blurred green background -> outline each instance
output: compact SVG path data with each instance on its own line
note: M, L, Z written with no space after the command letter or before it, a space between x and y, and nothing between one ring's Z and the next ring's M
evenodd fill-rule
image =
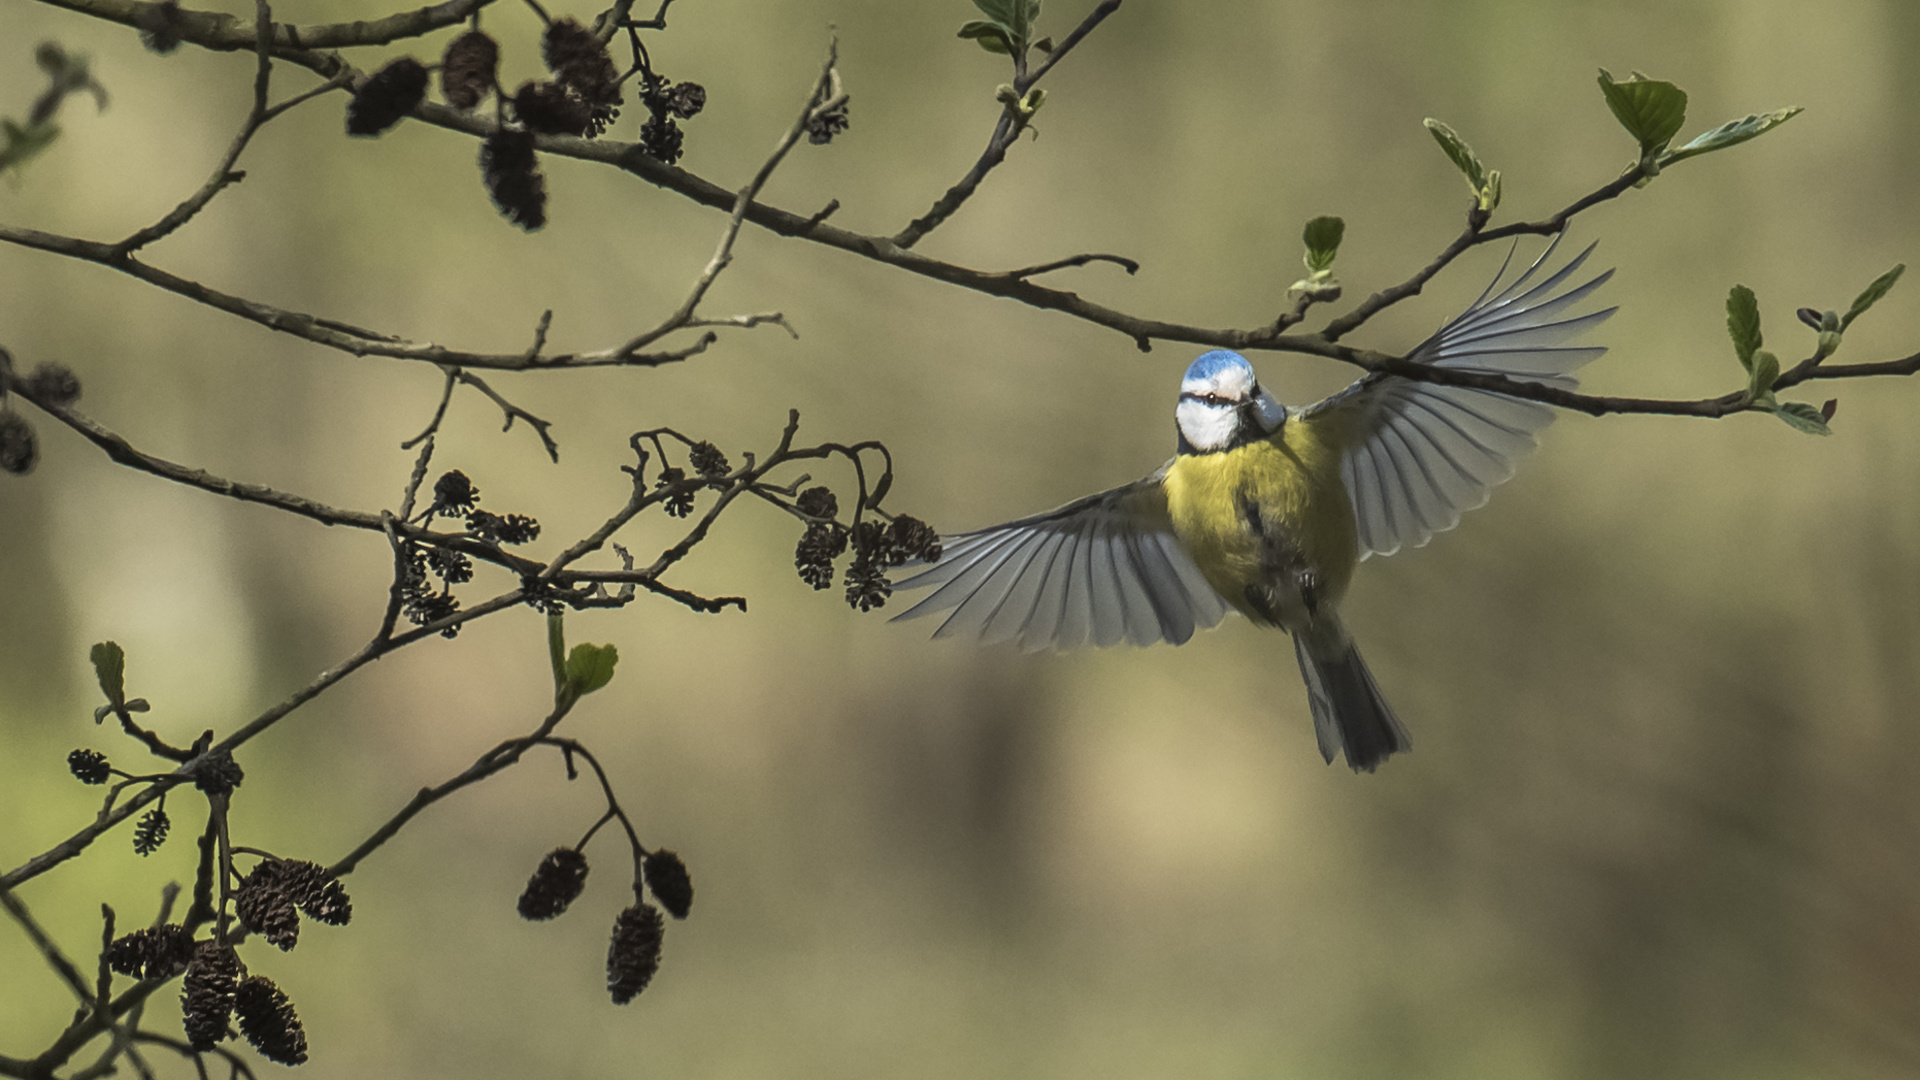
M1822 384L1792 399L1840 398L1834 438L1807 438L1770 419L1565 418L1495 501L1425 549L1364 565L1347 616L1418 748L1369 777L1320 764L1287 642L1237 620L1183 648L1036 656L929 640L794 580L791 520L740 506L674 579L705 594L745 592L753 612L702 617L662 601L568 618L571 637L619 645L619 677L565 725L602 755L647 841L685 854L699 893L651 990L625 1009L605 1001L601 962L625 877L616 836L598 839L587 894L555 925L521 923L512 902L539 857L591 823L599 797L544 757L432 810L353 875L354 925L311 929L292 955L249 944L245 959L292 994L314 1046L305 1076L1122 1077L1898 1077L1920 1072L1920 561L1920 382ZM1206 325L1257 326L1283 308L1307 217L1347 218L1339 271L1352 299L1406 276L1458 231L1469 196L1420 120L1446 119L1507 179L1500 220L1543 216L1619 173L1632 152L1593 84L1597 66L1675 80L1693 95L1685 134L1789 103L1807 112L1762 141L1686 164L1576 223L1618 274L1594 391L1696 398L1740 386L1721 306L1735 281L1759 292L1771 346L1789 363L1812 348L1792 309L1841 307L1887 266L1919 257L1920 8L1900 0L1770 0L1130 3L1052 75L1039 130L922 251L987 269L1105 250L1142 260L1137 278L1097 265L1050 281L1134 313ZM1146 355L1114 333L749 229L707 312L785 311L802 336L746 330L680 367L495 379L516 402L559 423L561 466L475 394L458 395L436 463L474 476L490 508L539 516L544 554L594 526L623 498L627 433L666 423L738 451L771 445L790 406L808 439L885 439L900 469L890 506L955 530L1019 516L1147 473L1171 451L1174 383L1196 349L1163 345ZM62 755L84 744L139 768L127 740L91 726L90 642L117 639L158 730L177 741L240 724L358 646L378 622L389 563L385 543L136 476L42 417L39 471L0 483L0 863L11 868L91 819L98 795L67 777ZM551 226L529 237L499 219L478 183L474 140L409 122L380 140L347 140L334 94L268 127L242 162L248 179L148 257L170 270L269 302L461 348L517 350L549 306L556 349L606 347L670 311L712 251L722 216L604 168L547 159ZM432 368L311 348L91 265L0 247L0 340L22 364L65 362L85 381L84 410L147 451L362 510L394 505L440 384ZM838 197L841 225L892 233L964 172L987 137L1005 62L953 37L966 2L681 0L651 45L658 70L710 89L683 164L727 186L742 184L792 117L837 26L854 127L828 148L799 146L766 197L805 214ZM246 748L236 841L325 862L340 857L413 793L538 720L550 697L540 618L520 610L381 661ZM249 56L143 52L132 32L17 0L0 0L0 112L20 116L41 82L30 49L46 37L91 54L113 105L70 104L59 144L0 188L0 221L105 240L154 220L202 182L247 108ZM189 876L198 812L178 798L175 842L143 861L120 832L20 893L76 954L98 941L98 903L144 922L164 882ZM0 930L0 1053L38 1053L72 1006L12 924ZM1499 257L1482 250L1355 340L1404 350L1477 293ZM1840 360L1889 359L1920 347L1911 282L1855 326ZM511 86L537 70L536 19L506 2L489 12ZM1262 378L1295 402L1343 385L1348 369L1265 354ZM279 5L301 24L380 12L378 3ZM1039 28L1058 37L1092 4L1053 0ZM643 558L675 535L653 519L625 539ZM159 1031L178 1022L170 991L148 1013ZM278 68L280 94L313 80Z

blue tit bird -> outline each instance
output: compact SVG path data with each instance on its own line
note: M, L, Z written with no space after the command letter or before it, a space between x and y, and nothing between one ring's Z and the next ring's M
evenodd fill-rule
M1015 642L1028 650L1184 641L1233 612L1291 634L1321 753L1329 765L1340 752L1355 771L1369 771L1412 744L1405 728L1387 703L1340 616L1340 605L1359 561L1426 543L1486 501L1555 416L1549 407L1496 393L1372 372L1318 403L1300 409L1276 402L1241 355L1220 349L1200 355L1185 372L1176 409L1177 455L1150 476L1042 514L947 538L942 559L896 587L934 589L897 620L948 612L935 634ZM1594 247L1544 275L1552 246L1502 289L1513 254L1475 302L1407 356L1413 362L1571 388L1576 370L1605 353L1602 347L1570 343L1616 310L1566 315L1612 277L1612 270L1566 288Z

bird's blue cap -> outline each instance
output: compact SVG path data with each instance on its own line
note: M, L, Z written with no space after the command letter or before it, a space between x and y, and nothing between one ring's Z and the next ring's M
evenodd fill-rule
M1226 350L1213 350L1203 354L1194 360L1185 373L1182 381L1195 382L1210 380L1222 371L1232 368L1251 369L1249 362L1239 354Z

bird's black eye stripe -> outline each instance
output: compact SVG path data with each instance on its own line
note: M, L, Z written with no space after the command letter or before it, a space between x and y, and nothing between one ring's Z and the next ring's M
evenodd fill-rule
M1233 400L1221 394L1210 392L1204 394L1193 392L1181 392L1180 401L1195 401L1214 406L1233 404Z

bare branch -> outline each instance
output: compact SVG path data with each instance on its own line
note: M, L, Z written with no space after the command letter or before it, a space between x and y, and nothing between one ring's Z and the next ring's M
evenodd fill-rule
M446 27L458 25L495 0L450 0L442 3L371 20L297 27L285 23L273 27L272 42L276 54L292 60L299 53L318 55L313 51L388 44L397 40L422 36ZM182 7L176 14L183 40L217 51L254 50L258 33L256 25L223 13L192 10ZM143 0L43 0L51 5L134 28L144 28L160 4ZM322 73L331 78L334 70Z
M433 804L462 789L516 764L528 749L546 737L571 710L577 699L562 698L534 731L526 736L504 741L482 755L463 772L435 787L420 789L408 803L364 841L327 869L328 873L337 877L348 875L369 855L390 840L413 818Z
M691 325L699 305L718 277L732 261L732 250L748 210L775 170L807 130L809 121L846 103L846 94L832 95L832 89L837 83L837 40L832 40L821 73L796 119L748 183L735 196L728 223L711 258L680 307L657 327L632 339L604 359L617 360L629 356L671 332ZM758 320L785 322L778 314ZM599 354L589 354L588 359L602 359Z
M1131 277L1141 268L1137 261L1117 255L1095 253L1078 255L1021 269L1002 272L1004 276L1015 279L1022 279L1062 269L1085 266L1095 261L1112 263L1122 267Z
M452 374L459 382L477 389L495 403L505 414L505 423L501 431L510 431L516 419L523 420L535 430L551 460L557 464L559 460L559 447L549 433L551 422L540 418L507 400L482 379L455 367Z

